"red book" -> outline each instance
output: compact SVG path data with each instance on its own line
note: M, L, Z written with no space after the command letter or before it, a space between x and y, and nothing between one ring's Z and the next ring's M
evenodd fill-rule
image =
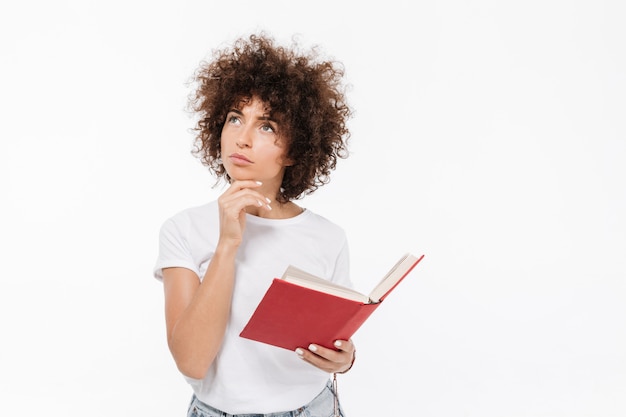
M417 257L411 254L405 254L367 296L363 294L315 276L291 266L287 268L282 278L275 278L247 324L239 335L243 337L294 351L298 347L306 348L312 343L335 349L333 345L335 340L349 340L353 335L388 295L413 269L422 259L424 255Z

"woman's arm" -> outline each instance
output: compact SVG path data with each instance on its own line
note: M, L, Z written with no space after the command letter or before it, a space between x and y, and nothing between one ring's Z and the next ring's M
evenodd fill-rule
M182 267L163 268L166 325L168 345L179 370L189 378L202 379L208 370L221 346L229 317L234 284L235 261L238 248L241 243L245 224L246 208L252 207L256 209L270 210L269 201L260 193L253 189L263 185L256 181L234 181L218 200L220 223L219 238L215 251L201 282L193 271Z
M197 379L202 379L209 368L221 346L229 316L234 282L234 261L237 248L233 247L217 251L211 261L201 284L195 272L185 268L167 268L163 270L163 277L165 297L165 311L168 346L179 370L186 376Z

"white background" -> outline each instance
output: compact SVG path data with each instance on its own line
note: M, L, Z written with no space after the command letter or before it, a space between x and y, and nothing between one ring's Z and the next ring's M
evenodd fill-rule
M349 417L380 416L626 416L626 54L626 8L621 0L431 1L340 2L238 1L45 1L4 2L0 9L0 267L0 415L184 416L191 391L176 370L165 344L161 285L151 277L161 222L180 209L208 201L220 194L208 172L190 155L192 118L184 111L190 76L207 53L239 36L264 28L283 44L296 34L306 47L317 43L326 54L344 63L353 107L351 157L339 164L330 184L300 203L345 226L351 242L354 283L366 293L405 250L427 257L355 336L359 352L356 368L340 378L340 393Z

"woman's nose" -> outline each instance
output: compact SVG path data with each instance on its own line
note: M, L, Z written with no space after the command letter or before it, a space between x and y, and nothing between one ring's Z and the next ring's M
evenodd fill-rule
M241 133L237 138L236 143L237 146L242 149L251 147L252 141L251 136L251 132L248 131L248 129L244 129Z

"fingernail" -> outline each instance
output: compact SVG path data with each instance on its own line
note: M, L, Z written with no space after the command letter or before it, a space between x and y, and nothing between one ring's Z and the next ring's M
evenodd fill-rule
M303 353L304 353L302 349L301 348L297 348L295 351L295 352L298 356L302 357Z
M335 347L339 348L339 347L343 346L342 345L341 341L338 340L334 342Z
M259 185L262 185L262 182L261 181L257 181L255 182Z
M315 345L311 344L312 345L309 345L308 349L313 352L316 352L317 351L317 347Z
M271 201L268 197L265 197L266 200L268 204L272 202Z

